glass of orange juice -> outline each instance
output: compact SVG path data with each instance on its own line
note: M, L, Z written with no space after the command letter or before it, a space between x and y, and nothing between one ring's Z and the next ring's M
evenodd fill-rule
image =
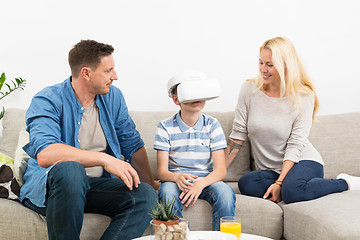
M232 216L225 216L220 218L220 231L225 233L229 233L234 235L236 236L238 240L240 240L241 230L241 222L240 217Z

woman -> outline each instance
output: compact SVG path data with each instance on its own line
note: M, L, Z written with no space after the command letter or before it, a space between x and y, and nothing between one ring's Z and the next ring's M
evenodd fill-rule
M318 100L312 84L303 67L291 42L283 37L277 37L264 42L260 49L259 64L259 74L257 78L249 80L242 85L236 109L232 132L229 137L226 159L227 168L229 166L239 151L243 142L249 137L251 148L251 152L255 162L256 171L249 172L240 178L238 185L240 192L245 195L265 198L275 202L282 200L286 203L290 203L315 199L331 193L336 193L351 189L355 190L360 189L360 178L342 174L338 176L339 179L323 179L323 161L320 155L308 140L308 135L318 107Z

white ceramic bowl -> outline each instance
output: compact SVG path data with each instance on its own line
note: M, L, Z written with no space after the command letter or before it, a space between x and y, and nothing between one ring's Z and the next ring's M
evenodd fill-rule
M228 233L224 233L217 231L190 231L189 238L189 240L200 240L198 239L205 240L237 240L237 237L234 235Z

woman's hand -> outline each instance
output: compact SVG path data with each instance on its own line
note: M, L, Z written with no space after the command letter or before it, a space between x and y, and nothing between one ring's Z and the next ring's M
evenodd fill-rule
M281 201L282 200L281 195L281 185L275 183L271 185L270 186L267 190L263 197L265 199L267 199L276 202L276 203ZM271 193L271 197L269 198L268 198L270 195Z
M282 200L281 195L281 185L289 171L293 167L295 163L293 161L289 160L285 160L283 163L281 172L278 178L274 184L270 185L263 197L265 199L267 199L275 202L279 202ZM269 197L271 193L271 197L269 199Z

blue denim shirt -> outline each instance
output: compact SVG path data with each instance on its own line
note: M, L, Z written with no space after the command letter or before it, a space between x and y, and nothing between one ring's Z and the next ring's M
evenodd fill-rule
M61 143L80 148L78 136L84 110L83 106L79 103L71 86L71 77L59 84L45 88L34 96L30 105L26 113L26 123L30 138L29 143L22 148L30 155L27 169L23 178L24 184L21 189L20 196L21 202L24 198L28 198L31 202L40 207L46 206L46 192L47 174L54 165L47 168L40 167L36 159L37 154L50 145L56 143ZM121 90L112 85L108 94L96 96L96 103L99 109L100 122L108 143L107 153L119 159L123 155L126 161L131 162L133 153L145 145L138 131L128 112L124 97ZM104 177L113 177L105 171L104 170Z

